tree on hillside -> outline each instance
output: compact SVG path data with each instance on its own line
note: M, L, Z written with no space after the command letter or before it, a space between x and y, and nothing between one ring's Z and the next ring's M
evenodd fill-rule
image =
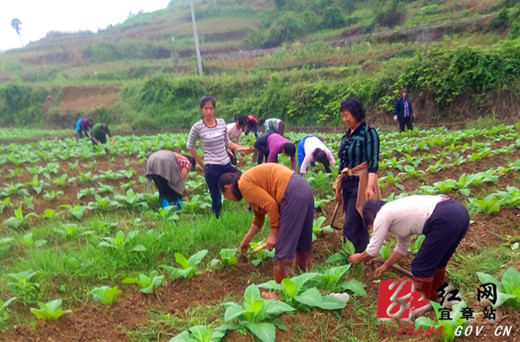
M11 25L15 31L16 31L19 36L22 46L22 47L24 46L20 33L21 27L20 27L22 23L18 18L13 18L11 22Z

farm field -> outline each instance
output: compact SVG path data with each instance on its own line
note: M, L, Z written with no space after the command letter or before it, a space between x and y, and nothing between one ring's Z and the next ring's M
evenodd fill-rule
M263 307L251 310L249 298L256 298L256 286L272 279L272 253L262 251L254 255L238 256L234 250L249 227L252 215L245 203L224 200L222 217L218 220L210 215L211 202L200 167L188 176L187 187L192 192L180 211L173 208L159 209L158 194L153 186L148 191L144 170L148 153L162 149L183 151L187 134L165 134L150 136L115 136L116 146L94 147L88 141L71 138L53 139L52 134L37 142L0 144L0 301L1 341L167 341L182 333L178 340L190 341L183 332L201 324L211 331L227 322L228 332L215 331L212 340L237 341L273 340L276 325L276 341L369 341L436 340L432 337L399 337L380 334L380 326L400 326L397 322L380 323L376 318L379 279L374 278L374 263L351 267L345 263L348 246L341 246L341 231L330 228L331 224L342 227L342 217L330 223L334 205L332 183L336 174L325 174L319 165L305 175L315 191L314 267L302 288L317 288L321 308L295 301L283 303L264 302ZM477 313L484 310L477 301L477 289L481 282L476 272L486 273L498 279L509 269L520 270L520 123L484 129L448 130L444 128L412 131L403 134L380 132L381 150L378 176L383 196L388 201L411 194L443 194L463 202L471 213L472 225L447 267L447 278L453 288L459 289L463 301ZM490 337L497 325L512 326L512 333L504 341L520 341L520 282L519 278L511 292L517 295L496 309L499 321L489 323L478 313L468 325L482 325ZM342 134L316 133L331 149L336 158ZM326 294L346 291L350 297L344 308L333 309L338 303ZM414 239L409 254L399 265L408 270L419 243ZM25 136L15 130L0 130L3 141ZM251 156L239 156L239 169L244 170L252 166ZM263 314L252 317L248 328L240 311ZM288 133L287 138L296 144L306 133ZM31 310L43 316L63 315L56 320L37 319ZM380 253L383 258L396 242L389 240ZM269 230L264 228L254 243L260 244ZM478 341L484 339L471 336L456 339L463 341ZM397 275L388 271L382 279L392 280ZM250 135L241 142L252 145L254 138ZM205 331L200 328L190 330L203 336ZM437 322L432 311L425 315ZM282 157L281 162L289 166L289 160Z

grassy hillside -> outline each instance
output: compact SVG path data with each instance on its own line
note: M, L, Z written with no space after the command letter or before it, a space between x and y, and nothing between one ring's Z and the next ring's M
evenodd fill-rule
M336 124L338 103L347 96L357 96L365 103L373 122L389 121L394 100L402 86L407 87L422 122L450 121L491 114L503 119L518 119L519 62L520 5L510 0L465 1L353 0L348 1L330 0L217 0L195 1L197 24L203 61L204 77L197 76L189 2L185 0L171 2L167 9L133 15L123 23L95 32L67 34L51 32L42 40L0 55L0 124L69 127L77 116L87 115L128 128L145 128L149 129L189 127L198 116L198 98L204 94L214 95L218 102L218 115L226 118L245 113L253 113L260 117L280 116L291 125Z

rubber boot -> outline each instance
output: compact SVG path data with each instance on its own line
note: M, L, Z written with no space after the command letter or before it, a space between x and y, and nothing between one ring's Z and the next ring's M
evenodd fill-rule
M302 252L296 252L295 260L296 266L296 270L301 273L310 271L312 266L312 250L308 251Z
M161 202L161 208L163 209L168 206L170 206L170 202L166 199L163 199Z
M433 277L426 278L416 277L418 276L413 276L413 280L415 285L415 291L421 292L427 300L429 300L432 289L432 287Z
M432 287L431 289L430 300L437 302L438 302L438 294L437 290L444 284L445 280L445 275L446 267L440 267L442 268L438 268L434 271L433 278Z
M293 259L274 259L273 262L273 270L274 280L278 283L280 284L283 279L288 277L292 272L293 263Z

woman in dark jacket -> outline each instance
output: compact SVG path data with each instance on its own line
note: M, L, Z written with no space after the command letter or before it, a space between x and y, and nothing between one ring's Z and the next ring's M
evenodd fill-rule
M361 214L363 205L366 200L380 199L379 187L377 177L379 154L379 137L375 129L368 126L365 122L365 112L362 105L358 100L351 98L341 103L340 108L341 117L347 129L346 133L343 137L339 148L340 172L334 186L336 191L335 200L339 203L343 202L343 207L345 214L345 220L343 228L343 237L352 242L357 253L364 251L369 241L368 232L363 225Z

